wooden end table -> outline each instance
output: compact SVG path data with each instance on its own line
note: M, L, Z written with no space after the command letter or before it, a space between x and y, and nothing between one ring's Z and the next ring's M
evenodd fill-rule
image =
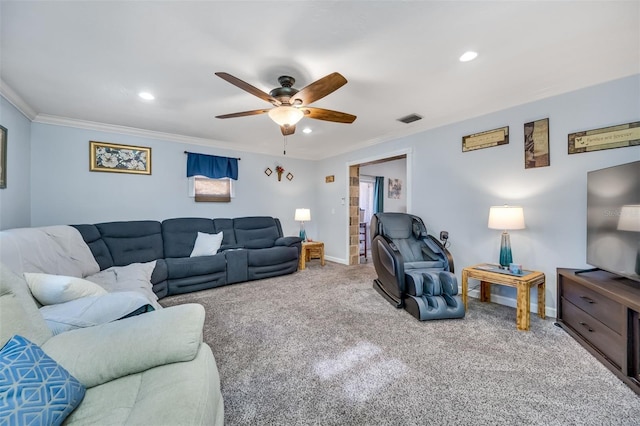
M506 273L496 272L481 268L485 268L496 265L477 264L473 266L467 267L462 270L462 297L465 308L467 308L468 284L468 278L480 280L481 284L480 291L480 302L490 302L490 292L491 284L496 284L509 286L517 289L516 325L518 330L527 331L530 327L530 288L537 285L538 299L538 315L541 319L545 319L545 277L544 273L536 271L524 271L525 275L517 275Z
M325 266L324 251L324 243L316 241L302 242L302 250L300 255L299 264L299 270L304 270L306 266L306 262L310 261L312 259L320 259L321 266Z

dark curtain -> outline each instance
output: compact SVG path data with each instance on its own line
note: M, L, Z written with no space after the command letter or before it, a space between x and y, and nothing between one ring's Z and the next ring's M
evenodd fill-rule
M238 179L238 159L234 158L214 156L210 155L191 153L187 153L187 177L191 177L197 175L204 176L215 179L223 178L227 177L236 180Z
M384 177L378 176L375 179L374 188L373 209L373 213L379 213L384 211L383 201L384 195Z

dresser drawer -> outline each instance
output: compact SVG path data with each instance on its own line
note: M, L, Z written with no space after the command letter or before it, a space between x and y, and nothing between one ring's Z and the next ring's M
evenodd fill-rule
M594 347L608 358L619 368L622 366L625 355L624 340L621 335L615 332L567 300L563 298L561 302L562 303L563 321L583 337Z
M595 317L600 321L619 334L623 332L626 319L624 307L619 303L607 298L600 294L590 289L575 283L570 280L562 279L562 296L588 314Z

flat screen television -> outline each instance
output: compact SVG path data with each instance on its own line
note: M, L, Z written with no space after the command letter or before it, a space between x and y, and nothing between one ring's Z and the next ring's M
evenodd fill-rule
M587 177L587 263L595 267L617 275L640 281L640 160L630 163L588 172Z

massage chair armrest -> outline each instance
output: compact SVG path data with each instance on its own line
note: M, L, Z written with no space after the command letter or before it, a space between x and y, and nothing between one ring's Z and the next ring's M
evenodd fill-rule
M371 246L374 259L374 265L379 278L384 282L392 280L396 282L401 292L404 292L405 286L404 258L396 245L389 239L383 235L378 235L373 238Z
M449 250L435 237L432 235L428 235L427 238L432 242L436 244L440 249L442 253L446 258L448 264L448 268L447 270L452 273L454 273L455 272L454 267L454 262L453 257Z
M62 333L52 337L42 345L44 351L87 387L93 387L127 375L138 373L161 365L192 360L197 354L201 344L205 312L200 304L184 304L155 311L117 321Z
M290 236L286 237L280 237L275 240L275 246L294 246L297 244L301 244L302 240L300 237Z

